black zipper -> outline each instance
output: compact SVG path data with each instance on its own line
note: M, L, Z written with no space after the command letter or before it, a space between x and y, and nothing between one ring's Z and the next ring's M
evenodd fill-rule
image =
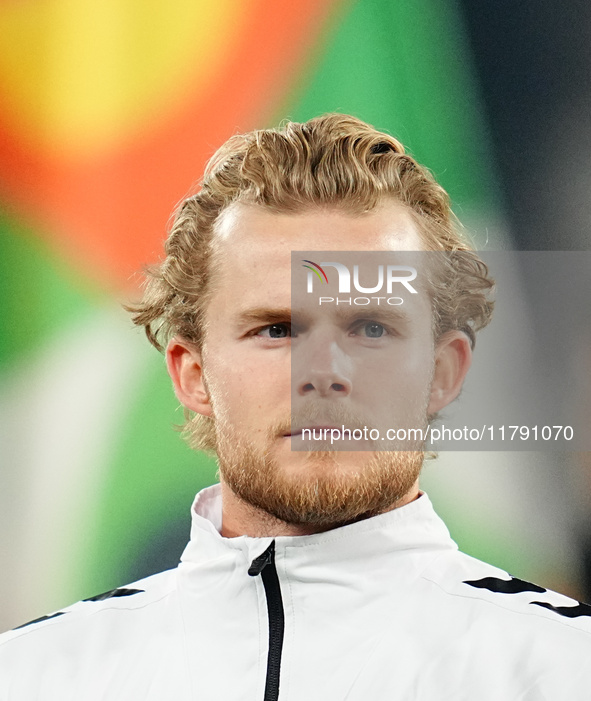
M266 597L269 626L269 643L264 701L277 701L279 694L281 659L284 634L284 612L280 586L275 563L275 540L270 545L261 555L254 559L248 571L249 576L261 575Z

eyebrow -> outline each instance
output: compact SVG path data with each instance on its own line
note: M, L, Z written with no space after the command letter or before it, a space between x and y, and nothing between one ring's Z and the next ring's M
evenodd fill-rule
M270 324L275 323L289 321L292 315L292 309L287 307L283 308L259 307L249 309L245 309L237 313L235 319L240 326L246 326L251 324L262 323Z
M409 323L410 315L398 306L390 306L372 305L350 308L346 306L331 307L324 310L326 314L334 315L340 323L350 323L358 320L370 318L375 321L387 323ZM235 317L236 322L240 327L244 327L255 324L268 324L288 322L295 316L298 321L306 323L310 319L309 308L294 311L288 307L277 308L273 307L256 307L249 309L245 309L237 313Z

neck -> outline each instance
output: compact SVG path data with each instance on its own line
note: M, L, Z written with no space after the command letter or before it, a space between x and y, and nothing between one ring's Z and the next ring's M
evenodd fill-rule
M231 538L244 535L252 537L267 537L311 535L333 529L345 524L334 524L326 526L287 523L263 510L249 504L239 497L221 479L222 509L222 523L221 536ZM409 503L414 500L420 495L418 479L412 487L403 497L381 512L384 513ZM368 517L364 515L355 520L361 520Z

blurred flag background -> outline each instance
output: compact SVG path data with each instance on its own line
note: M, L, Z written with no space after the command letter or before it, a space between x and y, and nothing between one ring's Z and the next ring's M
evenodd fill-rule
M514 217L522 205L511 164L512 144L501 96L508 89L519 107L519 84L530 86L510 57L502 62L502 24L496 34L497 56L480 19L498 24L503 18L487 16L486 4L432 0L176 0L109 0L99 3L76 0L6 0L0 10L0 631L149 573L175 566L189 535L189 506L196 491L216 480L214 462L189 450L171 427L183 420L161 357L132 326L120 303L138 296L141 265L159 260L171 211L201 176L206 159L233 133L337 111L353 114L398 137L418 160L428 166L451 195L455 209L479 248L513 248L527 242L528 221ZM545 461L534 470L523 456L472 454L443 457L427 469L425 485L462 549L520 575L581 596L585 579L579 538L567 531L584 520L584 508L571 515L568 492L556 488L552 475L565 464ZM528 164L527 135L520 140L522 169ZM582 129L570 111L565 117ZM585 234L576 243L587 248Z

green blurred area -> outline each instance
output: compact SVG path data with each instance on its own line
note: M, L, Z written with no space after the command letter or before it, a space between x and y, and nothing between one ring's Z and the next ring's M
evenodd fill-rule
M430 168L440 183L449 193L456 208L490 211L500 206L499 189L497 185L489 137L458 8L451 2L442 3L437 0L401 0L395 3L384 0L363 0L344 3L334 17L323 42L309 58L309 63L292 95L274 116L273 125L286 117L301 122L328 111L350 113L394 135L423 164Z
M141 390L134 398L132 410L114 449L114 458L104 488L96 531L91 533L80 583L76 584L88 596L163 569L176 566L190 530L190 507L196 491L215 482L216 466L213 459L189 449L173 426L184 423L183 415L173 391L162 357L154 350L152 362L143 377Z
M58 328L82 319L92 310L100 295L84 282L82 273L78 273L58 256L36 233L0 209L0 323L0 371L9 369L12 363L22 361L39 350Z

